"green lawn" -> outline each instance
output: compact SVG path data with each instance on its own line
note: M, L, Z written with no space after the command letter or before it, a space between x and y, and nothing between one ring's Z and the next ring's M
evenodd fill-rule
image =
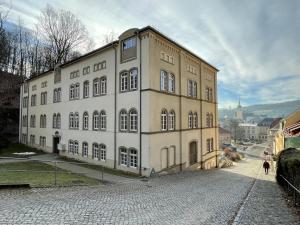
M0 184L11 184L28 183L32 187L46 187L55 185L55 173L50 171L55 171L54 165L53 166L38 162L18 162L16 163L6 163L0 164ZM56 182L57 186L94 185L98 185L100 181L93 179L81 175L67 173L63 170L59 169L58 168L56 178ZM30 170L23 172L9 172L5 170ZM40 171L46 171L44 172L38 172Z
M34 155L38 155L45 154L43 151L38 149L27 146L23 144L17 143L13 144L10 145L10 146L6 148L0 149L0 157L10 157L23 158L27 156L21 155L17 155L12 153L30 152L34 152L37 153Z

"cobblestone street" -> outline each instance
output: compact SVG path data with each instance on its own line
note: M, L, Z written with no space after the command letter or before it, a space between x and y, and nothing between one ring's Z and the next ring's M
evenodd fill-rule
M24 190L0 190L0 224L164 224L230 224L237 218L237 224L299 224L299 220L294 213L293 209L287 208L281 192L274 180L273 174L266 176L260 173L261 160L257 158L244 160L230 168L196 172L187 172L150 179L149 181L138 181L125 184L107 185L92 187L51 188ZM250 189L249 197L244 205L242 205ZM239 210L238 218L234 217ZM264 209L267 203L268 207Z

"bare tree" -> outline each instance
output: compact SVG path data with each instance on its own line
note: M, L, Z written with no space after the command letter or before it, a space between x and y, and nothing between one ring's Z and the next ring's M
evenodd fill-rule
M103 44L107 44L113 42L115 40L116 40L117 35L116 34L114 31L109 31L108 33L104 35L104 37Z
M77 51L84 48L89 44L89 40L88 33L85 27L77 17L69 11L61 10L55 10L52 6L48 5L42 12L38 20L37 29L42 40L45 41L45 46L47 46L45 50L47 62L49 67L52 68L57 64L63 63L69 60L72 55L73 55L72 51Z

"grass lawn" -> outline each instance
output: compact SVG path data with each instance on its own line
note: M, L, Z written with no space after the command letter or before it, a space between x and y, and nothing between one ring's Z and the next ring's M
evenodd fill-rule
M103 172L111 174L125 177L136 178L140 177L140 175L130 172L128 172L120 170L109 168L100 165L88 164L84 163L79 165L86 168L94 169L95 170L102 171L103 168ZM61 155L60 159L65 161L70 162L82 163L84 162L74 159L72 159L62 156Z
M55 185L55 176L54 172L48 172L51 171L55 171L55 167L50 165L38 162L18 162L16 163L6 163L0 164L0 184L9 184L28 183L32 187L46 187ZM89 185L98 185L100 181L93 179L81 175L65 173L58 173L61 172L67 172L58 168L58 172L56 178L57 186L66 186ZM4 170L29 170L31 171L19 172L8 172ZM45 172L37 172L39 171L47 171Z
M13 144L12 144L6 148L0 149L0 157L8 157L23 158L27 156L23 155L18 155L12 153L30 152L34 152L37 153L34 155L38 155L45 154L43 151L38 149L27 146L23 144L17 143Z

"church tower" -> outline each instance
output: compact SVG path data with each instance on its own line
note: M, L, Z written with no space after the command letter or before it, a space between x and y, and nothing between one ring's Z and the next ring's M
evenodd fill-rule
M238 105L236 109L234 111L234 119L238 120L243 121L243 114L242 107L240 103L240 99L239 97Z

